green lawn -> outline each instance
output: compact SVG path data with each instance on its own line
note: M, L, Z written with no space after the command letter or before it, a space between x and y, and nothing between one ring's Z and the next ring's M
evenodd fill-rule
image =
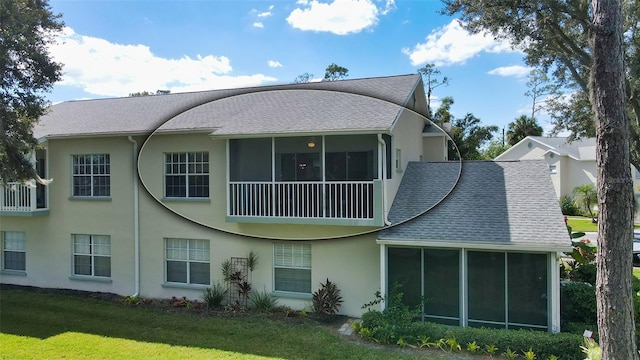
M598 224L592 223L591 218L574 216L568 216L567 219L567 224L572 227L572 231L577 232L598 232Z
M259 316L218 317L200 313L177 312L173 309L164 307L137 307L116 302L83 297L17 289L3 289L0 293L0 341L2 348L0 359L52 358L89 359L281 359L411 359L410 355L358 345L343 339L335 330L308 322L288 322L270 320Z

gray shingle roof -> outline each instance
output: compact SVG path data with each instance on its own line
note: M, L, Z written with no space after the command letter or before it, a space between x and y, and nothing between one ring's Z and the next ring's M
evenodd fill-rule
M138 97L69 101L52 106L50 112L43 117L33 131L36 138L89 135L149 133L179 114L184 121L175 120L166 125L167 130L204 128L217 129L215 134L244 134L272 132L344 130L349 129L371 129L388 128L395 117L389 114L398 113L403 105L409 105L411 94L422 84L420 74L405 75L314 83L281 85ZM224 109L224 120L219 115L217 121L212 114L204 110L217 111ZM306 125L298 124L304 117L309 119ZM233 114L233 109L242 111ZM196 111L197 107L209 103ZM194 113L202 116L194 118ZM341 114L349 114L348 119ZM327 90L318 92L309 90Z
M571 245L546 164L542 161L467 161L463 162L459 182L455 184L461 166L456 162L411 162L407 168L389 216L392 223L418 216L406 222L382 230L378 237L380 241L426 242L445 245L463 246L467 245L491 247L517 246L552 251L568 250ZM434 206L424 214L419 213ZM451 193L444 197L452 187Z
M530 138L543 144L549 147L558 154L563 155L571 156L579 160L595 160L595 154L596 138L584 138L568 142L568 137L551 137L531 136Z

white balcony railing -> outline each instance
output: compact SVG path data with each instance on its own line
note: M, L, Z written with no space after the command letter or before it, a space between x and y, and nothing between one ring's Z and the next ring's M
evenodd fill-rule
M230 182L229 205L229 216L258 217L302 218L357 219L374 219L374 181L346 181L339 182Z
M35 211L37 207L36 194L36 190L35 186L26 184L19 182L7 182L4 186L0 186L0 211L9 212L24 212Z

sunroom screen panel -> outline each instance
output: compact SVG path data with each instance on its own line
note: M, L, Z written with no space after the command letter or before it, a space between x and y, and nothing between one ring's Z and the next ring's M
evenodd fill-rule
M393 291L396 284L400 285L399 291L403 292L403 302L408 305L412 306L416 306L420 305L422 296L422 275L421 254L422 250L418 248L388 248L388 284L387 288L389 292Z
M492 252L470 251L467 253L468 273L468 314L470 326L489 326L496 323L505 323L505 252Z
M548 277L547 271L548 267L547 254L517 253L510 253L507 255L508 263L508 292L509 314L508 318L509 324L525 324L546 327L548 323L548 295L547 291Z
M425 315L429 321L436 321L441 322L438 319L450 318L459 319L460 290L460 250L453 250L425 249L424 254L424 263Z

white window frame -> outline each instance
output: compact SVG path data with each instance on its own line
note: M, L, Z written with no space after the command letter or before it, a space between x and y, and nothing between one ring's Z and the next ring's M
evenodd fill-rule
M209 152L205 151L195 151L193 152L168 152L164 153L164 192L166 198L188 198L205 199L210 197L210 168ZM177 176L184 177L185 196L167 195L167 178L170 176ZM207 196L200 196L189 193L190 187L190 178L193 176L202 176L207 178ZM185 157L184 163L178 158L182 155L186 156ZM184 173L180 169L180 165L184 165ZM199 165L202 169L199 173L196 169ZM176 165L178 167L177 172L172 171ZM202 160L198 161L198 154ZM189 169L193 165L193 172ZM177 162L176 157L178 157Z
M557 174L557 166L555 165L549 165L549 170L550 174Z
M72 155L72 176L71 189L72 197L101 197L105 198L110 197L110 154L106 153L102 154L76 154ZM85 177L89 177L90 181L90 185L84 185L83 187L90 187L90 194L76 193L76 181ZM100 179L107 179L106 194L97 194L96 188L99 185L95 183ZM83 168L90 171L81 172ZM99 168L97 172L94 172L95 167ZM82 164L80 159L86 160Z
M26 238L24 232L16 231L2 231L2 270L12 272L19 272L23 273L26 272ZM6 258L7 253L20 253L24 254L24 268L21 269L17 268L8 268ZM18 242L16 243L10 244L10 242Z
M312 253L311 244L304 243L284 242L274 243L274 263L273 285L274 291L288 293L311 294L312 290L312 281L311 277L312 265ZM277 271L276 269L291 269L309 271L309 291L305 292L279 289L277 287L276 275ZM291 255L287 257L287 248L289 248L288 254Z
M112 273L111 254L111 237L108 235L82 234L72 234L72 275L79 277L106 278L111 278ZM76 273L76 256L81 257L88 257L90 260L90 274L86 274ZM96 259L99 258L103 260L108 258L109 272L109 276L96 274ZM89 240L88 244L81 243L81 241L87 239ZM88 247L87 250L83 252L82 247ZM106 239L106 243L101 242Z
M210 253L211 251L209 239L193 239L171 238L164 238L165 258L164 264L165 274L165 283L208 286L211 285L211 259ZM168 267L169 261L176 262L182 262L186 263L186 282L176 281L170 281ZM196 283L191 280L191 265L195 263L202 264L207 264L209 271L209 283Z
M395 161L395 168L397 172L402 172L402 150L398 148L396 148Z

